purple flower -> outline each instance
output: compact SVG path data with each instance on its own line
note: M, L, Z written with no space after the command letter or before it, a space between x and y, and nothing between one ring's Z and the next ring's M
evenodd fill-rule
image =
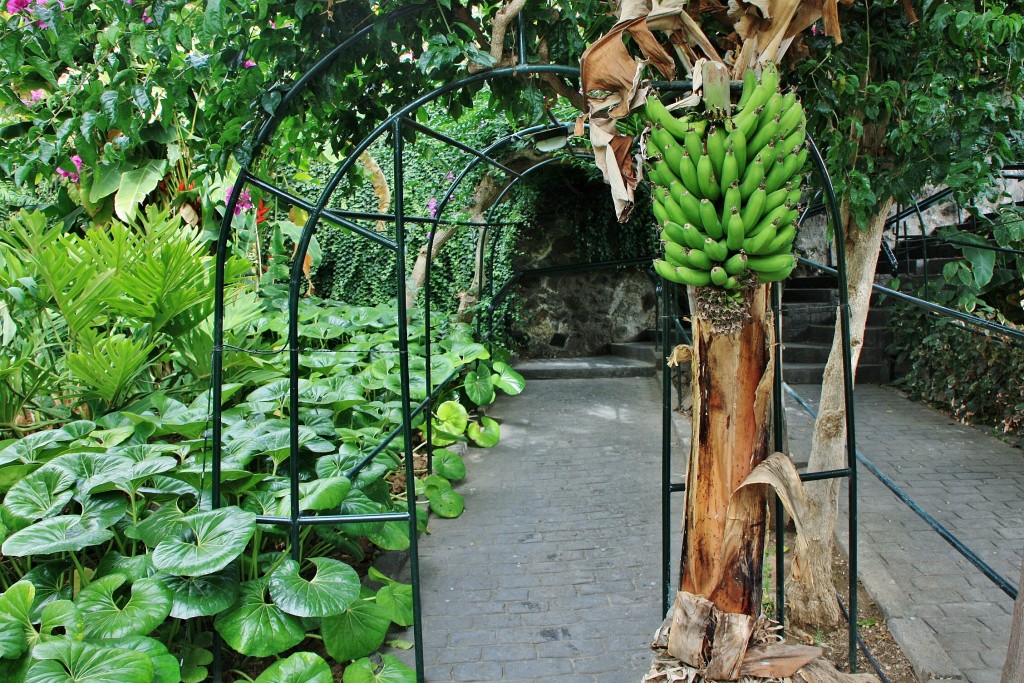
M247 59L244 64L244 68L248 69L257 66L256 62L250 59Z
M45 96L45 91L42 89L36 89L30 91L31 102L37 101L41 99Z
M82 158L78 155L73 155L70 159L75 167L76 171L72 172L59 167L56 170L57 175L67 178L72 182L78 182L80 178L80 173L83 163Z
M449 182L453 182L455 178L454 174L452 170L450 170L445 177L445 180Z
M270 20L269 25L271 29L275 29L277 28L276 23L276 21L272 20Z
M431 197L427 203L427 207L431 218L436 218L438 203L435 197Z
M147 10L145 9L144 9L141 17L143 22L148 25L149 24L153 23L153 19L148 14Z
M233 212L234 215L239 215L244 211L253 208L254 205L251 199L251 194L248 188L243 188L240 193ZM230 200L230 193L229 195L229 202Z
M25 10L30 6L32 0L7 0L6 8L7 13L13 15Z

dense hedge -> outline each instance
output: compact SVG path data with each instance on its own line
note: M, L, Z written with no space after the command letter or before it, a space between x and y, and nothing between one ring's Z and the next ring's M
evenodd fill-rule
M1007 339L982 333L949 319L937 319L920 308L896 304L890 325L894 333L893 351L897 354L897 367L906 368L906 373L896 383L913 397L938 407L964 422L992 426L1002 435L1024 436L1024 348Z

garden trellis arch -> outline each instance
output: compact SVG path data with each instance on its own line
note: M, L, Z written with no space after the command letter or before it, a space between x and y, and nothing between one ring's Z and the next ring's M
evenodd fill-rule
M229 195L216 247L213 346L211 380L212 430L212 506L218 507L221 487L223 378L224 352L248 352L224 345L226 267L232 235L231 219L243 189L250 186L308 214L296 244L289 278L287 344L284 349L289 359L289 454L299 454L299 376L300 370L299 303L304 282L303 263L318 225L324 221L345 229L394 254L402 423L348 473L351 478L401 436L406 482L414 481L412 420L428 412L432 401L454 375L438 383L435 390L430 375L430 264L429 257L424 292L426 322L425 349L427 398L414 406L411 394L408 313L405 297L406 224L415 223L445 224L442 216L457 188L481 162L506 173L512 179L501 192L501 197L532 172L556 160L544 160L523 171L516 171L499 162L494 155L510 142L553 127L547 124L525 129L478 151L408 118L411 113L445 95L491 80L548 74L576 79L578 67L527 63L522 14L519 21L520 64L474 74L415 97L381 121L339 164L315 201L306 200L253 171L254 164L300 95L347 50L357 50L379 24L391 24L422 10L423 6L410 6L394 12L361 29L332 49L284 93L273 114L261 124ZM406 130L433 136L474 157L455 178L432 218L407 216L403 173L404 135ZM287 527L293 559L298 559L300 530L307 525L343 525L358 522L404 522L408 524L414 622L413 629L417 681L424 681L422 625L414 487L407 486L407 510L369 515L305 515L300 508L298 457L288 457L290 507L289 516L258 516L258 523ZM327 206L344 178L371 144L388 133L392 135L394 211L390 214L340 211ZM833 226L839 278L840 322L844 350L848 453L855 453L849 318L842 230L837 201L821 155L811 142L811 159L822 182L825 209ZM682 490L682 485L670 482L672 420L671 378L666 370L663 374L663 556L663 606L666 611L671 593L671 494ZM856 582L856 463L849 457L846 469L818 473L806 478L848 477L850 508L851 585ZM670 334L678 324L669 308L671 288L661 285L663 355L670 353ZM782 373L776 372L774 400L776 450L782 450ZM851 589L851 661L855 661L856 591ZM388 221L394 228L387 234L359 225L358 220ZM781 288L775 287L775 325L779 336ZM688 88L689 82L656 83L662 90ZM776 509L777 534L782 535L781 503ZM484 223L479 224L486 234L492 225L490 210ZM777 599L781 611L784 597L780 580ZM433 252L433 230L428 240L427 253ZM780 576L784 557L777 553ZM555 121L554 126L569 126Z

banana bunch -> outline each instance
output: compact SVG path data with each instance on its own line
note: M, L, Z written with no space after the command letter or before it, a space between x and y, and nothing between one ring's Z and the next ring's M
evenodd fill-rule
M730 291L740 290L755 280L762 283L784 280L796 265L791 249L796 235L797 205L801 198L800 184L808 153L804 145L806 135L804 110L794 93L781 94L777 67L767 64L759 80L751 70L746 73L741 97L731 117L707 119L692 114L678 119L653 95L646 102L645 113L651 124L648 137L648 176L655 185L653 210L661 230L666 258L654 262L655 271L667 280L696 287L715 286Z

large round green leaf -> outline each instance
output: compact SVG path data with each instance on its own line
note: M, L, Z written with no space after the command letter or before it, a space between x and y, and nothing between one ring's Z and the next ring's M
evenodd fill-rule
M56 600L47 604L41 611L39 631L43 639L53 636L55 630L61 629L65 635L72 637L76 640L81 640L85 632L85 625L84 616L79 608L69 600Z
M393 655L386 654L381 656L381 661L378 665L367 658L358 660L346 668L343 677L343 683L415 683L417 679L415 671L406 665Z
M117 573L126 577L130 583L152 576L157 573L151 562L151 556L147 554L128 557L122 555L116 551L109 551L100 561L95 570L94 577L100 577Z
M467 432L471 440L480 447L489 448L494 446L500 441L500 427L498 422L486 416L482 416L480 423L471 423Z
M338 507L351 488L352 482L345 476L317 479L299 484L299 509L305 511L313 511L332 510ZM279 499L276 515L288 516L290 512L290 492L287 488L276 493Z
M269 581L266 577L242 583L240 596L234 606L216 616L215 628L227 644L241 654L257 657L265 657L277 654L295 646L305 638L306 632L299 618L286 613L268 599L267 588Z
M464 509L464 499L462 495L454 491L450 482L439 475L433 474L424 478L425 491L431 510L442 517L452 518L460 516Z
M377 602L387 613L392 621L401 626L412 626L414 614L412 589L412 585L395 582L383 586L377 593Z
M100 528L112 526L123 518L127 511L128 501L125 495L120 492L104 493L105 494L79 496L82 505L81 522L83 526L91 528Z
M447 449L438 449L433 452L432 464L434 472L450 481L458 481L464 479L466 475L466 467L461 457L456 453Z
M126 473L130 471L132 460L127 457L104 452L82 451L76 451L64 453L47 464L43 469L50 469L57 468L70 473L79 485L91 478L105 474L121 472Z
M22 580L14 584L0 596L0 658L13 658L17 657L26 650L29 644L29 638L34 636L34 629L29 615L35 594L34 586L27 581Z
M177 657L170 653L164 644L153 638L138 636L132 636L115 639L98 641L98 644L125 649L145 654L149 656L154 667L154 683L179 683L181 679L181 671Z
M334 683L333 675L327 662L313 652L297 652L285 659L279 660L268 667L253 683Z
M358 515L377 514L383 512L386 508L380 503L371 499L361 490L353 489L348 494L339 507L338 513L345 515ZM359 522L344 525L344 531L353 535L366 535L378 532L383 528L383 522Z
M525 387L525 380L522 375L513 369L507 364L501 361L497 361L493 363L494 374L491 375L492 384L507 394L512 395L516 395L522 392Z
M216 572L224 568L244 550L256 528L256 515L236 507L227 507L190 514L183 518L176 528L180 532L178 537L169 538L158 543L152 554L152 561L156 568L167 573L188 576L197 576Z
M171 591L155 578L140 579L131 585L130 597L125 602L117 590L128 581L122 574L112 574L95 580L82 589L76 602L86 619L86 635L90 638L119 638L132 635L143 636L151 632L165 620L170 612L172 601Z
M21 656L28 648L29 644L26 631L26 625L21 623L16 617L5 613L0 613L0 659L12 659Z
M199 576L174 576L165 578L164 583L171 592L173 600L170 616L181 619L187 619L202 616L212 616L232 606L239 595L238 572L235 567L230 566L218 572Z
M478 405L487 405L493 402L495 398L495 393L490 374L486 372L478 372L474 370L467 373L464 382L464 388L469 399Z
M140 522L129 526L125 530L125 535L131 538L141 540L148 548L153 548L168 537L176 528L190 513L181 509L172 501L161 506Z
M338 661L346 661L365 656L377 650L383 643L392 620L385 610L374 602L366 600L359 600L343 613L324 618L320 628L324 639L324 644L329 654Z
M155 672L152 661L148 655L126 649L100 646L89 643L75 641L67 636L42 643L36 646L33 652L34 661L27 672L25 683L153 683Z
M325 617L341 613L360 597L360 581L357 572L347 564L336 560L318 557L309 559L317 568L316 574L308 581L300 575L298 562L288 559L270 576L269 589L273 601L287 613L302 617Z
M43 520L21 530L6 539L0 548L3 554L10 556L28 556L81 550L85 548L103 543L111 539L114 535L111 530L104 528L90 528L81 524L81 518L76 515L64 515Z
M409 524L405 521L393 521L384 523L378 531L366 534L366 537L377 546L384 550L401 551L410 547L409 528Z
M466 408L456 401L445 401L437 407L436 418L433 422L433 434L432 438L434 445L442 446L452 443L461 437L465 431L468 424L468 414Z
M22 580L30 582L34 586L35 594L30 616L33 622L39 621L41 612L44 606L53 601L62 599L70 600L72 596L72 588L69 569L72 565L69 561L52 561L38 564L22 576Z
M75 482L74 476L62 469L44 467L30 474L13 485L4 499L4 503L11 514L24 519L33 521L57 515L72 498L73 493L70 489Z

